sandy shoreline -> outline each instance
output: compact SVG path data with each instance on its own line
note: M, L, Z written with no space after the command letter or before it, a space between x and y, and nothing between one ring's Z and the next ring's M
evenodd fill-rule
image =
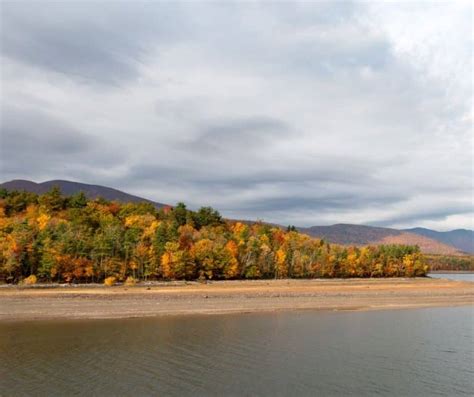
M289 310L374 310L473 305L474 301L474 283L454 281L441 279L420 278L416 279L360 279L338 280L269 280L247 281L223 281L204 284L196 283L159 283L147 286L123 287L82 286L47 288L0 287L0 321L20 321L58 319L99 319L143 317L171 315L242 313L263 312Z

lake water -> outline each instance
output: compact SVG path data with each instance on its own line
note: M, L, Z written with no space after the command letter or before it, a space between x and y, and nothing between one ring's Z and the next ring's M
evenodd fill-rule
M472 396L474 391L473 344L473 307L454 307L448 308L364 312L297 312L209 316L167 317L147 319L13 323L0 323L0 396L51 396L82 395L87 396L154 395L197 396L205 395L226 396L317 396Z
M429 277L441 279L448 279L458 281L467 281L474 282L474 272L466 273L458 272L454 272L452 273L431 273L430 272Z

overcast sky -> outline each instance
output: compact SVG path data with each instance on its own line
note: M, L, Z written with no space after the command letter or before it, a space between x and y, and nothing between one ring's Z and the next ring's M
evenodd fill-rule
M65 179L110 186L170 205L182 200L192 208L211 204L228 217L254 219L304 226L338 223L356 223L397 227L424 226L442 230L473 227L472 62L472 9L470 2L402 3L212 3L66 2L1 2L1 181L19 178L34 180Z

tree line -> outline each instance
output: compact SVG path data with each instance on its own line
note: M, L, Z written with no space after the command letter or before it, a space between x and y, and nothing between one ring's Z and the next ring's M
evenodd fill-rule
M426 255L426 261L432 271L448 270L451 271L474 271L474 255L459 255L455 256L453 255L449 256L445 255Z
M71 196L66 196L57 187L42 195L20 191L0 190L0 281L16 283L30 276L43 281L76 283L99 282L112 278L116 280L185 280L210 279L305 278L423 276L429 271L425 259L416 246L387 245L383 246L345 247L333 244L301 234L291 227L286 230L259 222L250 224L225 220L214 208L204 207L196 211L189 210L183 203L159 209L148 203L118 203L100 199L90 200L81 192Z

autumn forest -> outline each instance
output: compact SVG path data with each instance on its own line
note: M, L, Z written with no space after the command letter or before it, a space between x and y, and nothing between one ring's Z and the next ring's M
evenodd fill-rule
M225 220L217 211L206 206L196 211L188 210L183 203L159 209L148 203L124 204L100 199L88 200L83 193L65 197L58 188L42 195L20 191L0 191L0 280L9 283L35 281L77 283L104 282L110 284L117 282L131 283L142 280L183 280L285 278L309 278L423 276L429 271L425 259L416 246L388 245L384 246L346 247L327 243L323 240L311 238L290 228L286 230L263 223L248 223Z

